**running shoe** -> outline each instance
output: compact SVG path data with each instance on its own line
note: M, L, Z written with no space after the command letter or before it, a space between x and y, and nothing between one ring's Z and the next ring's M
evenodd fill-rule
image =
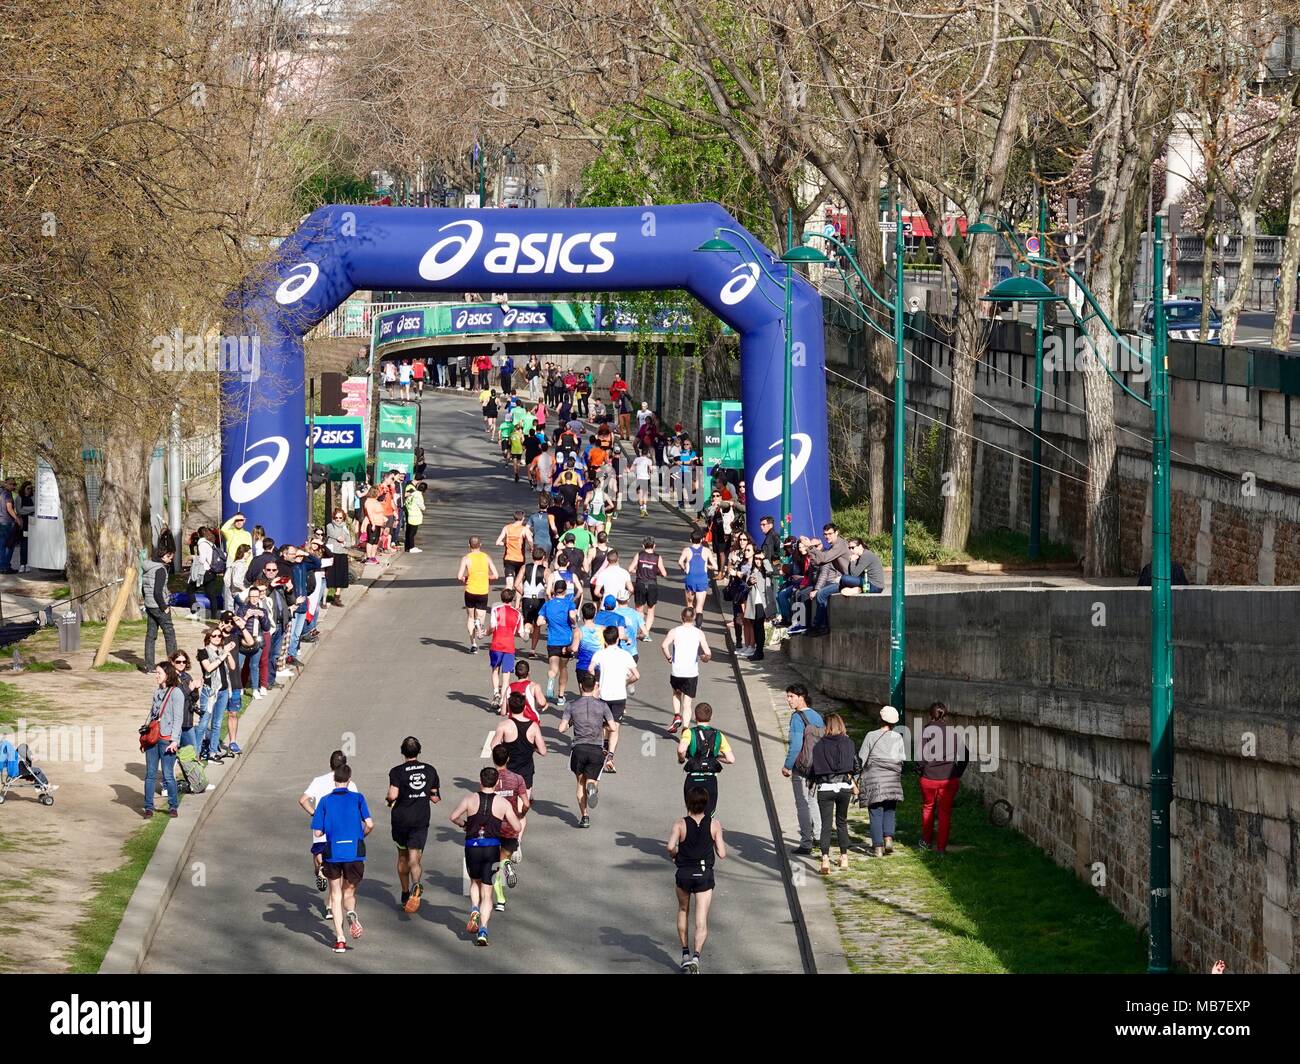
M315 874L316 889L320 892L325 892L328 887L328 882L323 873L323 869L317 868Z
M479 947L485 947L489 946L488 933L488 929L484 927L479 929L475 941L475 945Z
M581 828L590 828L590 816L583 816L580 821L579 826Z
M349 926L349 933L353 939L359 939L363 933L363 928L354 910L345 912L345 919Z
M599 800L599 791L598 784L594 781L589 780L586 784L586 791L588 808L593 809L597 807Z
M691 966L691 958L688 953L681 958L680 967L682 974L691 974L690 970Z
M408 553L414 554L423 552L421 548L417 547L413 547Z
M676 735L682 727L683 723L682 717L678 715L675 715L669 727L668 731L669 735Z
M566 705L566 698L562 695L557 698L555 703L558 709L563 710Z
M506 903L499 901L494 903L494 912L506 912Z
M480 926L480 914L478 909L472 909L469 920L466 926L467 933L472 935L478 933Z
M409 913L413 913L418 910L422 896L422 884L418 883L413 885L412 890L404 901L403 906L405 912Z
M477 653L479 649L476 642L471 641L468 648L470 653Z
M339 939L333 946L333 952L338 953L346 953L348 948L345 942Z
M326 922L331 922L333 919L333 913L330 905L326 904L324 912L325 913L324 918Z
M508 860L504 862L504 871L507 888L513 889L517 885L518 879L517 871L512 860Z
M697 953L692 958L690 963L689 974L700 974L700 959Z
M237 743L232 741L227 748L230 753L236 755L242 754L242 750Z
M252 698L259 700L265 697L260 688L252 690Z

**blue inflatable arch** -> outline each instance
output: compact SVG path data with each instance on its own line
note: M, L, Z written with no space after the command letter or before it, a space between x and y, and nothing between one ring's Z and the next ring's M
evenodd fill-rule
M251 373L227 365L222 374L223 407L228 414L222 432L223 519L243 508L278 542L302 542L306 527L303 335L354 292L367 289L465 292L686 290L740 335L745 473L749 496L748 524L753 535L762 514L778 516L782 474L783 292L743 249L741 255L694 251L720 227L745 232L719 204L705 203L643 208L513 209L470 210L347 206L322 207L307 217L296 233L281 244L269 266L232 295L226 342L235 334L260 355ZM808 282L796 275L793 297L793 425L791 515L795 534L816 535L830 515L822 308L820 297ZM758 240L744 233L775 277L785 269Z

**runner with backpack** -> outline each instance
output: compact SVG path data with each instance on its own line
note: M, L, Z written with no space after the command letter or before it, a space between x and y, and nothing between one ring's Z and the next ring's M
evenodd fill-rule
M696 726L683 729L677 751L678 762L684 765L686 776L683 794L687 799L692 789L697 787L705 790L709 799L705 812L711 816L715 813L718 801L717 777L724 764L735 764L736 759L726 738L717 728L711 726L712 708L710 703L702 702L695 707Z

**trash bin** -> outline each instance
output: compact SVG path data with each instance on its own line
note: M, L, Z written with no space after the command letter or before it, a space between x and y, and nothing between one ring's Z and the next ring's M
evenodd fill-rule
M70 610L56 615L55 622L58 626L59 640L59 652L64 653L80 650L81 617L78 611Z

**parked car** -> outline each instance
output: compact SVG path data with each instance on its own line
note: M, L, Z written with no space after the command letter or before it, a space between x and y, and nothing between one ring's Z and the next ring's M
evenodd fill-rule
M1202 304L1198 299L1167 300L1165 305L1168 339L1195 341L1200 340L1200 324ZM1218 343L1222 323L1218 311L1211 305L1205 342ZM1154 305L1148 301L1143 310L1140 327L1144 333L1150 334L1154 327Z

